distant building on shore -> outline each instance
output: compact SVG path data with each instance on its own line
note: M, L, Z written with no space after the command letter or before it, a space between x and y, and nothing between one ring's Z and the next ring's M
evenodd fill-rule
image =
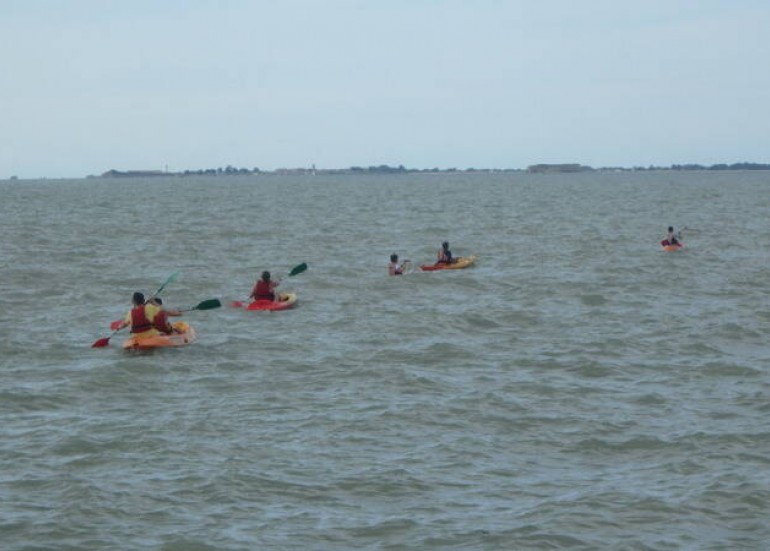
M575 163L570 164L541 164L531 165L527 168L527 172L532 173L574 173L579 172L592 171L593 168Z
M159 170L140 170L120 171L112 169L102 174L101 177L111 178L128 177L153 177L166 176L170 173Z

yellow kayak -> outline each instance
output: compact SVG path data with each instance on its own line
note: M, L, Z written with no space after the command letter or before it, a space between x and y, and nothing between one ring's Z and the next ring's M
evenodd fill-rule
M457 257L451 264L441 263L437 263L429 265L421 265L421 271L431 271L453 269L463 269L472 266L475 262L478 256L474 255L473 256L461 257Z

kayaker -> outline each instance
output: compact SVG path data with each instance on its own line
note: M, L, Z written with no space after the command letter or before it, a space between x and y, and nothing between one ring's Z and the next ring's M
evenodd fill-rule
M451 251L449 249L449 243L446 241L442 243L442 248L438 250L437 257L437 264L450 264L454 262Z
M399 263L397 254L393 253L390 257L390 262L388 266L388 271L389 275L403 275L405 269L410 261L406 259L403 263Z
M250 295L254 300L265 300L276 301L278 297L274 290L278 286L280 282L274 281L271 280L271 275L269 271L263 271L260 278L256 283Z
M671 245L679 245L681 237L681 232L674 232L674 227L669 225L666 237L661 241L661 245L665 247Z
M158 309L153 319L153 325L156 330L164 334L171 334L179 332L172 325L168 320L168 316L181 316L182 312L177 309L165 309L162 304L162 299L159 297L151 297L148 303L157 307Z
M143 293L139 292L135 292L132 297L132 308L126 315L120 328L130 326L130 330L133 335L139 337L146 337L159 334L154 325L154 319L159 310L158 306L145 301Z

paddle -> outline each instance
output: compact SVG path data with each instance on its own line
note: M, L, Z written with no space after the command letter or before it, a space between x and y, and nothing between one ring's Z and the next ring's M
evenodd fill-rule
M208 310L218 308L222 305L219 299L210 299L208 300L204 300L194 307L180 310L180 312L186 312L196 310Z
M306 263L302 263L296 266L289 272L288 276L291 277L303 272L307 270L308 267Z
M163 289L169 284L176 280L180 272L178 271L170 275L167 279L150 298L154 297L160 294Z
M221 307L221 302L217 299L209 299L199 303L195 307L179 310L181 312L187 312L195 310L208 310L217 308ZM123 320L117 320L111 323L111 329L116 331L122 327Z
M292 277L301 273L307 270L308 266L304 261L303 263L299 264L290 270L286 277ZM238 308L242 308L244 305L244 301L232 301L230 304L231 307Z
M116 333L120 331L123 327L118 327L120 328L115 329L112 334L107 337L101 338L96 341L92 344L92 348L96 348L105 347L109 345L109 341Z

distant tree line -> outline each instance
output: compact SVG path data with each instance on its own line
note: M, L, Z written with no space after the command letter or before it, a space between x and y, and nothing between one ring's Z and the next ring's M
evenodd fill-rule
M676 164L666 167L656 166L652 165L648 167L634 167L630 170L638 171L653 170L699 171L714 171L737 170L770 170L770 164L742 162L741 163L725 164L724 163L707 166L698 164ZM630 169L617 168L614 170L628 170ZM601 170L611 170L609 168Z
M708 166L697 164L675 164L668 167L651 165L647 167L635 166L631 168L623 167L607 167L595 168L588 166L576 164L546 164L532 165L528 167L527 171L532 173L557 172L564 173L573 172L596 171L664 171L668 170L681 171L714 171L737 170L770 170L770 164L742 162L741 163L725 164L717 164Z
M229 165L224 168L221 167L196 170L186 170L181 173L183 175L240 175L257 174L261 172L259 168L247 169L249 168L239 168Z
M110 177L114 178L127 177L190 176L225 176L271 174L380 174L482 172L521 172L523 169L483 169L471 168L461 169L453 168L409 169L403 165L391 166L385 164L374 166L353 166L348 168L336 169L296 168L283 168L270 171L263 171L258 168L238 168L231 165L224 167L193 170L185 170L181 172L170 172L155 170L137 170L119 171L113 169L103 173L100 177ZM666 167L651 165L647 167L606 167L598 168L577 164L539 164L530 166L525 170L534 173L560 172L564 173L594 171L663 171L667 170L686 171L770 170L770 164L743 162L730 164L716 164L708 166L697 164L676 164Z
M679 165L672 165L671 169L674 170L770 170L770 164L757 163L741 162L742 163L724 164L717 164L707 167L695 164Z
M631 168L623 167L610 167L594 168L589 166L577 164L542 164L529 166L526 170L530 172L580 172L598 170L602 171L611 170L636 171L669 170L686 171L709 170L715 171L724 170L770 170L770 164L762 163L741 162L730 164L715 164L710 166L697 164L675 164L668 167L651 165L647 167L635 166ZM298 168L289 169L285 168L271 171L277 173L323 173L382 174L417 173L473 172L519 172L523 169L487 169L467 168L463 169L453 168L433 168L421 169L407 168L403 165L393 166L383 164L375 166L352 166L348 168L332 169ZM233 175L269 173L256 168L252 169L236 168L229 165L225 168L209 169L193 171L187 170L180 174L186 175Z

